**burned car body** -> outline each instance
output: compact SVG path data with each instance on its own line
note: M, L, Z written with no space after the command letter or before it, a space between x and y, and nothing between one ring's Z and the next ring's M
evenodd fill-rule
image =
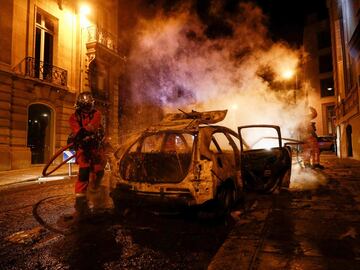
M148 206L152 205L161 206L168 208L182 206L199 206L214 202L224 211L230 209L234 202L244 194L244 183L252 189L261 189L261 185L249 185L253 181L260 180L276 173L280 181L272 181L272 185L278 186L291 165L291 155L284 159L285 151L281 150L282 155L276 154L270 155L273 162L276 166L269 172L269 166L263 166L266 177L262 177L258 168L255 174L260 176L253 179L254 170L249 174L249 167L241 164L242 159L254 168L258 165L248 160L255 156L258 163L264 162L258 155L247 153L248 147L243 139L241 146L242 152L248 154L242 155L240 149L240 139L238 133L224 126L213 125L225 118L226 111L215 111L199 113L194 111L190 113L181 113L168 115L161 123L148 129L134 137L130 143L116 152L117 162L116 166L117 170L113 171L113 178L116 183L116 188L111 192L115 205L121 205L129 203ZM268 185L263 191L272 191L274 187ZM279 172L275 167L282 164ZM245 182L242 174L248 178ZM274 149L270 153L278 151Z

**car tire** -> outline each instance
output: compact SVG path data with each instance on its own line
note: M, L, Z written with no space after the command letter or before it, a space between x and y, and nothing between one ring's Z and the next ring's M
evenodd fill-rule
M231 210L231 209L235 203L236 199L236 191L232 183L231 182L227 182L219 187L216 200L217 202L215 211L217 212L217 216L225 216L229 214Z
M283 176L281 182L281 186L285 188L289 188L290 184L291 172L291 168L287 170Z
M281 184L281 179L283 179L279 176L280 177L277 177L269 179L268 183L265 185L262 191L263 193L270 194L274 192Z
M234 204L236 200L236 191L233 186L229 181L228 183L221 185L218 189L216 197L213 200L209 201L202 205L197 214L200 219L218 219L226 217L230 213L231 209Z
M114 208L114 214L118 216L123 216L125 211L127 210L127 208L124 204L124 200L122 200L118 194L117 195L116 191L112 191L111 193L110 191L110 196L113 202Z

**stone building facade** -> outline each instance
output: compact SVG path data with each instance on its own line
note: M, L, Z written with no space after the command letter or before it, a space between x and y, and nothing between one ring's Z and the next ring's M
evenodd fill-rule
M85 1L54 0L9 0L1 2L0 18L0 170L20 169L37 164L44 164L61 147L65 145L69 133L68 118L73 111L77 94L84 91L91 91L96 99L96 105L103 113L103 123L107 134L111 136L113 141L117 142L119 129L118 118L119 77L121 77L122 61L117 49L118 39L117 21L118 17L118 4L116 0L100 1Z
M307 97L309 105L315 108L319 115L313 120L316 124L317 132L318 135L329 135L334 136L336 135L335 124L335 107L336 101L335 94L332 56L330 27L328 17L323 15L314 13L308 16L304 30L303 42L305 51L308 54L304 63L304 76L310 83L310 88L307 93Z
M330 19L330 25L332 40L332 49L334 72L335 91L336 99L336 130L338 142L338 155L341 157L351 157L356 159L360 159L360 121L359 102L360 80L360 0L328 0L327 3L329 9Z

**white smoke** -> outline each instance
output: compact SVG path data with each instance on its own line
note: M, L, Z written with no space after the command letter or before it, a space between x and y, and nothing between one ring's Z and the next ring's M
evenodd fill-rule
M296 190L306 190L315 189L322 185L324 185L327 183L327 179L324 174L318 171L307 168L303 168L299 166L293 166L292 171L290 186L291 189Z
M306 113L304 99L297 98L295 103L294 97L295 88L294 78L291 83L285 82L281 75L287 70L297 70L299 65L300 51L291 48L285 43L274 43L267 36L267 30L264 24L264 16L261 9L250 3L241 3L238 16L227 20L227 24L232 26L233 34L219 38L210 38L205 35L206 26L190 11L184 11L167 17L161 13L152 18L140 20L135 31L136 38L129 57L129 66L131 77L131 91L134 101L138 104L150 104L161 109L165 112L177 112L179 108L186 111L218 110L227 109L228 113L226 118L221 124L236 130L237 126L251 124L275 124L281 127L283 137L295 138L297 129L304 120ZM285 86L284 89L274 89L270 82L262 77L260 71L265 69L271 71L273 81ZM148 113L139 117L147 117Z
M280 92L273 91L267 82L257 73L265 66L274 72L274 80L281 80L280 75L287 69L295 70L299 62L299 51L291 49L285 43L273 43L267 37L266 29L262 22L263 15L260 9L250 4L241 3L242 11L238 20L229 21L235 26L233 36L220 39L209 39L204 34L204 25L195 17L186 12L168 17L159 15L154 19L140 21L137 32L137 39L130 58L132 79L132 93L138 93L133 97L137 103L148 102L155 104L167 112L177 111L178 107L184 110L211 110L228 109L228 115L224 124L234 129L239 125L248 124L276 124L281 126L287 136L291 136L294 130L302 120L304 106L303 101L298 101L296 106L290 105L293 89L284 89Z

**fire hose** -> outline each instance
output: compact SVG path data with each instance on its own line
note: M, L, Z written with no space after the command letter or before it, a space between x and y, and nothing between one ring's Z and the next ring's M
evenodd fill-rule
M70 148L75 144L73 143L69 143L69 144L59 149L50 159L45 166L42 172L42 174L45 178L46 177L50 175L57 170L63 165L75 157L76 154L71 155L67 158L64 160L54 168L48 172L48 170L50 166L54 161L56 159L65 151Z

